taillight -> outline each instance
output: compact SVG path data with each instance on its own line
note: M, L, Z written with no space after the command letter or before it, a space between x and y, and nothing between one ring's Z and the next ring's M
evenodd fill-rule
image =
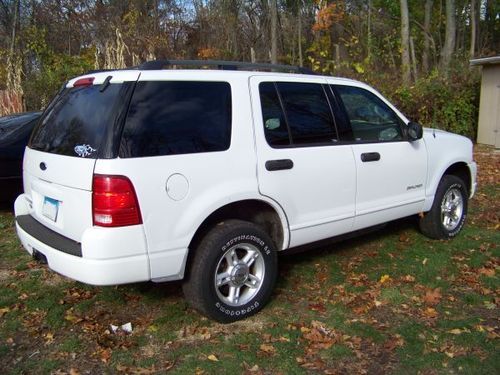
M142 224L142 220L139 206L136 194L133 186L130 180L126 176L103 175L94 174L93 179L93 191L92 195L93 217L93 222L95 226L113 227L128 226L133 225Z
M93 77L89 77L85 78L81 78L74 82L73 87L89 86L92 85L95 78Z

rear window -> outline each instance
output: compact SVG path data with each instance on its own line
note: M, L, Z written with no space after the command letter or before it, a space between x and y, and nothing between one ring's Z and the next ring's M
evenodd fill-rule
M230 147L231 127L231 91L229 83L225 82L175 81L138 82L132 98L123 133L120 150L120 157L134 157L168 155L222 151L226 150Z
M100 150L108 131L112 130L119 115L125 106L129 84L111 84L103 89L103 85L95 85L65 89L53 102L34 131L30 143L30 148L55 154L91 158L97 158L103 150Z

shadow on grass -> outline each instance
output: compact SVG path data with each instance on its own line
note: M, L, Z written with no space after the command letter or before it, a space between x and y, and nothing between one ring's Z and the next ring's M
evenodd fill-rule
M404 232L412 232L421 235L418 231L418 221L414 216L405 218L390 222L382 226L375 227L366 232L349 234L345 237L342 236L326 240L330 242L294 249L286 250L280 253L280 266L285 265L298 265L302 263L307 263L316 258L319 260L324 257L333 254L354 255L357 248L368 246L373 243L379 243L379 241L389 237L398 235Z

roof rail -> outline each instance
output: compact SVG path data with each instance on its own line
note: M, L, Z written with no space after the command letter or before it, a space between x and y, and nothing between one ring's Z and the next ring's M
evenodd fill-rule
M220 70L245 70L282 71L303 74L311 74L315 75L315 73L310 69L297 66L274 64L262 63L254 63L234 61L208 60L156 60L145 62L137 66L138 69L143 70L160 70L168 66L178 66L182 67L186 66L193 67L215 67Z

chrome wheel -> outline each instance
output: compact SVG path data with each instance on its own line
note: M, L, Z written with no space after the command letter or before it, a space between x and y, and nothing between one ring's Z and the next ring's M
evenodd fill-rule
M252 244L242 243L229 248L222 256L219 261L217 266L214 280L216 292L221 301L230 306L240 306L244 305L254 298L261 288L265 273L265 262L259 249Z
M448 190L444 196L441 205L441 221L445 229L449 231L453 231L459 225L463 215L464 209L464 202L463 198L462 193L458 188L453 188Z

